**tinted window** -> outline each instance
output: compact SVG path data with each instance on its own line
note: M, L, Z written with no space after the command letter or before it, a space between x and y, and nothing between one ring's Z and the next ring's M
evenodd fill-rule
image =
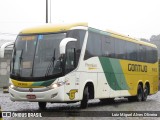
M147 59L146 57L147 61L147 62L152 63L153 61L153 57L152 48L147 46L146 48L147 56L146 55Z
M115 46L114 48L115 44L114 46L115 41L112 37L105 35L107 36L103 35L102 38L102 55L105 57L110 57L114 58L115 56Z
M86 49L84 58L85 60L91 57L97 56L101 56L102 55L102 51L101 48L102 48L101 41L101 35L97 33L89 31L88 39Z
M71 30L67 32L67 37L76 38L77 40L76 48L77 48L81 49L83 44L84 39L86 31L85 30L81 30L75 29L77 30Z
M138 61L142 62L146 62L146 46L142 45L139 45L138 57Z
M67 42L66 51L66 56L65 69L65 74L66 74L75 69L76 66L77 68L75 53L75 48L76 50L75 46L75 42L69 42L68 44Z
M126 44L125 46L126 41L121 40L117 39L115 39L115 57L119 59L126 59L126 53L125 55L126 49Z
M91 57L98 56L108 57L112 58L123 59L135 61L144 62L155 63L157 60L157 49L152 47L147 46L124 40L112 37L106 34L106 35L101 33L91 32L90 30L89 34L86 49L84 60L85 58L85 60Z
M86 31L85 30L81 30L75 29L76 30L71 30L67 32L67 37L76 38L77 39L76 46L76 67L78 64L80 55L82 47L83 44Z
M158 59L158 53L156 49L154 48L152 48L152 63L155 63Z
M129 60L135 60L136 61L138 56L137 55L137 44L130 42L126 42L126 50L127 54L126 58Z

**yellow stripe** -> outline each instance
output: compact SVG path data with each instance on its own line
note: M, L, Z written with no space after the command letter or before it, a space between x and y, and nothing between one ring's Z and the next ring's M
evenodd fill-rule
M24 88L41 88L45 86L33 86L33 83L35 82L24 82L11 79L12 82L14 86Z
M90 67L87 69L92 70L96 70L98 68Z
M20 34L25 34L40 33L44 33L57 32L66 31L72 28L72 27L81 26L88 26L88 24L86 23L77 23L73 24L67 24L55 25L49 24L42 26L31 28L25 29L20 32Z
M11 79L12 82L14 86L19 87L27 88L32 86L33 82L24 82L18 81Z

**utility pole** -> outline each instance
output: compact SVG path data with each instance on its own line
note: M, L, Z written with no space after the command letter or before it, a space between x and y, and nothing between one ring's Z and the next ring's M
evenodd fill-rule
M50 24L51 22L51 18L52 14L51 16L52 11L51 13L52 9L52 2L51 1L53 0L50 0Z
M46 23L48 23L48 0L46 0Z

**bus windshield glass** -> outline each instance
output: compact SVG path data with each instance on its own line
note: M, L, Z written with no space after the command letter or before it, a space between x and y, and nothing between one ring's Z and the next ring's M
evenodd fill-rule
M12 64L11 69L11 74L15 76L24 77L42 77L53 76L62 72L62 69L60 65L60 58L59 45L62 39L63 39L66 37L66 33L57 33L55 34L48 34L28 35L19 35L15 43L15 48L13 54Z

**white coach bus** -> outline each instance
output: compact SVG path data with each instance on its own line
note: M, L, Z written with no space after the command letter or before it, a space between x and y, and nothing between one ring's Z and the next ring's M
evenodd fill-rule
M154 94L158 91L158 66L157 47L152 44L144 42L112 32L99 30L88 26L86 23L76 23L78 24L56 25L48 25L22 30L17 37L14 47L11 64L9 92L12 101L23 101L38 102L40 109L46 109L46 102L57 103L61 103L80 102L81 108L86 108L89 99L99 99L103 102L114 100L115 97L128 97L129 100L145 101L147 99L147 95Z

